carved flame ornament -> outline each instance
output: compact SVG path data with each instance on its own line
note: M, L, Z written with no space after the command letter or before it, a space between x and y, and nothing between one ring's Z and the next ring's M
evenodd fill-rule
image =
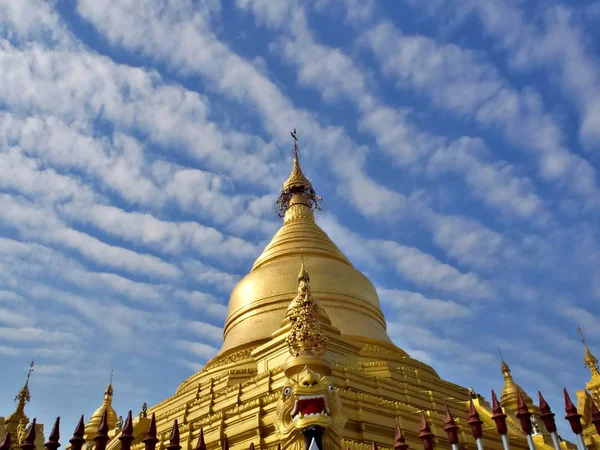
M322 356L326 351L327 338L323 332L319 316L323 314L316 300L311 293L309 284L310 280L309 275L302 264L300 272L298 276L298 293L292 302L289 309L288 314L291 324L291 329L286 339L287 344L291 354L296 357L303 356Z

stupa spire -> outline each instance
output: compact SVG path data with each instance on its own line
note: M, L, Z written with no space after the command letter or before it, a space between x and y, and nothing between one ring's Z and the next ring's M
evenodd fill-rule
M594 356L588 347L581 327L578 327L578 331L581 337L581 340L584 346L584 366L588 368L592 374L592 378L600 377L599 362L595 355Z
M313 210L321 210L320 204L321 198L315 192L309 179L304 175L299 161L298 150L298 138L295 128L291 134L294 141L293 152L293 165L292 170L288 178L283 184L280 196L277 201L280 216L285 217L287 211L293 204L303 204Z
M504 376L505 380L509 380L508 379L512 380L512 377L510 369L504 359L501 351L499 346L498 345L498 350L501 360L501 370Z
M25 404L29 402L31 398L30 392L28 384L30 379L31 374L34 370L34 361L32 360L30 364L25 383L21 389L15 397L14 402L17 403L15 410L7 419L7 421L14 420L20 420L24 419L26 424L28 420L24 412Z
M112 405L112 401L114 392L112 384L114 374L114 370L112 370L108 384L104 392L103 400L100 406L91 416L85 427L85 436L87 441L92 441L100 425L105 414L106 414L106 425L110 431L115 428L118 419L115 411Z

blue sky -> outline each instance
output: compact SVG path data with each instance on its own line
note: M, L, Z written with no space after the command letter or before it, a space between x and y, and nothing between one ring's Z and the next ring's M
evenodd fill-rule
M539 388L557 412L562 409L561 388L582 389L590 374L583 366L577 325L584 327L590 348L600 354L600 188L598 169L600 142L600 3L583 1L453 0L378 2L364 0L200 1L118 0L0 1L0 303L1 413L8 414L32 358L36 361L29 415L48 425L60 414L67 436L81 413L88 417L100 403L113 367L116 410L121 415L170 396L182 380L199 369L219 349L229 293L280 225L273 205L291 164L291 128L298 128L303 166L325 203L319 222L358 268L368 275L378 289L391 338L414 357L430 363L445 378L489 396L489 390L503 387L496 347L500 346L515 378L533 397Z

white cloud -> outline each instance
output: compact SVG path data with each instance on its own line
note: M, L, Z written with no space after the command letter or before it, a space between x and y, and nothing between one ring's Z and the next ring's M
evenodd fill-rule
M540 95L531 88L520 91L510 86L481 55L453 44L440 44L429 38L421 35L411 36L401 33L388 22L384 22L366 33L364 38L377 57L385 73L397 80L401 86L415 87L425 94L437 105L458 113L468 115L486 126L499 126L509 140L523 148L532 150L539 160L539 171L544 178L559 182L566 181L581 197L593 196L595 200L598 194L595 179L595 170L582 158L569 152L563 143L564 139L559 125L545 111Z
M196 342L190 341L181 340L176 343L176 346L179 348L195 355L205 362L211 358L217 353L218 349L208 345Z
M325 231L332 230L332 235L342 240L336 240L341 249L354 259L370 265L392 267L398 275L420 287L426 287L463 296L467 298L488 298L494 295L493 288L484 280L474 273L463 273L451 266L416 248L393 241L378 239L368 239L350 231L336 221L333 217L329 216L322 224Z
M155 59L165 61L174 68L203 76L212 81L220 92L236 100L248 103L261 115L265 127L275 142L288 144L287 134L280 132L294 124L302 132L304 148L318 158L325 157L331 161L333 171L340 182L340 190L347 186L353 204L369 217L396 215L402 199L398 194L377 183L365 173L364 164L357 145L339 128L321 126L312 114L304 110L296 109L272 81L268 79L250 63L229 50L227 46L217 40L206 22L207 9L192 10L187 2L172 4L170 9L160 16L154 2L148 2L143 8L129 9L124 2L115 2L109 10L96 6L94 1L78 1L78 11L114 44L119 44ZM361 187L367 187L371 193L376 193L369 198L383 198L387 200L369 204L361 194ZM338 149L344 149L346 157L343 165L339 167ZM127 28L118 25L124 21L132 21Z
M77 336L71 333L64 332L31 327L0 327L0 338L11 341L32 342L39 342L56 344L74 342L77 340Z
M221 343L223 339L223 329L202 321L189 321L185 323L185 328L192 333L196 334L213 342L217 344Z
M441 321L445 322L457 318L468 318L473 316L472 311L466 307L459 304L453 301L427 297L419 293L396 289L387 289L379 287L377 291L383 306L389 306L394 315L387 320L405 323L413 323L416 321L425 321L428 323ZM393 316L397 314L397 318Z
M600 78L600 69L596 60L592 57L586 33L573 19L573 10L565 4L555 4L543 9L541 14L535 16L535 20L528 20L519 3L496 0L482 2L470 0L456 0L447 3L457 17L459 23L470 15L476 15L482 25L485 32L493 36L503 49L508 52L508 58L514 68L522 71L531 72L540 68L548 69L552 74L552 82L557 79L566 99L574 100L580 111L580 138L583 144L591 149L597 147L600 115L600 90L597 83ZM431 2L425 5L421 2L414 3L442 12L439 2Z
M50 1L38 0L24 0L17 2L8 2L0 4L0 36L5 38L19 40L19 41L44 39L58 45L63 45L69 41L69 34L61 24L53 8L54 3Z
M0 222L7 226L17 228L22 236L39 240L44 243L57 244L74 250L95 263L135 273L142 273L163 278L173 278L180 275L179 269L153 256L141 254L124 248L109 245L89 235L67 227L63 222L52 213L24 200L19 200L5 194L0 194Z
M461 157L444 166L446 171L453 171L463 176L474 196L506 213L530 219L537 214L543 214L543 206L530 180L515 173L516 169L507 163L493 163L490 152L485 152L480 141L464 137L448 144L445 139L423 131L410 121L409 112L390 107L374 96L369 73L366 69L358 66L354 60L338 49L315 42L307 25L304 11L294 2L290 2L287 22L270 20L270 8L260 2L243 2L242 7L252 9L257 18L285 33L276 43L275 47L288 63L295 65L298 71L297 79L300 83L316 88L326 100L342 97L355 103L360 112L359 127L373 134L378 145L384 150L402 167L426 164L428 159L432 160L431 164L447 155L453 155L468 143L477 142L477 151L462 151ZM460 87L452 86L446 90L462 102L469 98ZM390 34L391 25L377 27L370 35L380 36L382 27ZM392 47L384 43L390 40L390 36L379 39L386 52ZM462 83L472 91L472 80L463 77ZM449 75L447 68L431 72ZM455 71L459 64L447 64ZM459 71L455 76L459 80L463 73ZM440 171L430 170L430 174L437 175ZM396 201L401 208L402 198ZM415 57L422 54L414 50ZM394 61L395 54L388 59ZM416 72L416 66L410 69Z

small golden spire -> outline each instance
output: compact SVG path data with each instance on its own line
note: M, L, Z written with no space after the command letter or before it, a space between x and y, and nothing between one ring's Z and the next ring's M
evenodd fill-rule
M114 369L112 369L111 372L109 383L105 391L105 400L110 400L110 399L106 397L111 397L112 399L113 393L113 389L112 384L114 373Z
M282 191L293 188L312 188L312 184L304 174L302 170L299 162L298 153L298 148L297 144L298 140L296 132L296 128L291 134L294 140L293 154L294 156L292 172L288 178L284 183L282 187Z
M306 282L307 284L310 280L310 278L308 273L306 270L304 265L303 250L301 250L301 267L300 271L298 275L298 283L302 280Z
M315 192L309 179L304 174L301 168L298 155L298 140L295 128L291 135L294 140L293 155L294 153L293 167L291 173L287 179L283 184L281 193L277 201L280 217L284 216L294 195L298 195L303 199L299 202L305 204L312 210L321 210L320 204L321 198Z
M28 385L30 378L31 374L34 370L34 361L32 360L30 364L25 384L23 386L19 392L16 396L14 401L17 405L14 412L6 420L13 419L25 419L27 420L24 412L25 404L31 400L31 397Z
M498 351L500 355L501 361L501 370L505 377L506 378L512 378L512 376L510 373L510 369L509 367L503 358L503 356L499 346L498 347Z
M324 313L319 306L315 297L312 296L309 284L309 275L302 262L301 269L298 278L298 293L292 302L291 307L288 311L288 316L291 323L291 330L286 338L286 342L290 352L294 357L303 356L321 356L325 353L326 349L327 338L323 332L320 317Z
M599 363L598 359L591 352L587 346L583 331L581 327L578 327L578 331L581 337L581 340L584 345L584 366L589 369L593 377L600 377L600 373L598 365Z

